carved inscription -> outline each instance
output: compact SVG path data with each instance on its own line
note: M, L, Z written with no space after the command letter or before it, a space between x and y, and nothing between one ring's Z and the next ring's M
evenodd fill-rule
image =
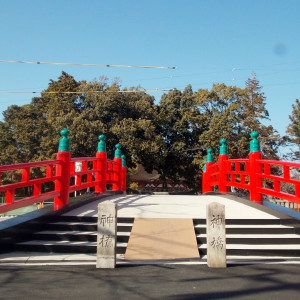
M108 217L107 215L101 213L101 216L99 221L100 225L101 226L105 226L107 224L113 224L114 220L114 216L113 218L111 214L110 213Z
M223 268L227 266L226 259L226 243L225 220L225 206L221 204L215 202L208 205L207 206L207 263L209 267L216 268Z
M210 223L210 227L211 225L214 229L215 227L219 229L220 227L223 223L223 218L219 215L215 216L213 213L212 216Z
M223 241L222 237L218 236L217 238L215 237L214 236L210 244L213 248L222 249L223 249L224 245L224 241Z
M99 239L98 246L106 248L110 248L114 246L113 239L113 237L111 236L100 235Z

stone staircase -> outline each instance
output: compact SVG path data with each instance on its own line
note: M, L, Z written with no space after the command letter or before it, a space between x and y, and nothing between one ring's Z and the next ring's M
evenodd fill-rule
M300 225L299 221L292 219L281 220L279 219L226 219L226 247L227 259L245 259L256 258L260 259L289 258L300 258ZM197 240L200 258L206 259L207 250L206 237L206 219L194 219L194 224Z
M23 235L23 240L14 244L14 250L17 251L43 252L54 253L67 253L71 254L76 253L87 253L96 254L97 228L97 217L62 216L54 217L46 223L39 223L34 225L31 229L33 233L26 236ZM117 237L117 254L125 254L126 249L134 218L118 218L117 228L118 232Z
M300 259L300 222L295 219L226 219L226 238L227 260L246 260L259 259L264 260L273 259ZM10 245L10 251L77 254L96 254L97 226L97 218L84 216L53 216L45 222L33 222L26 231L16 237L14 246ZM123 217L118 217L117 228L117 254L120 258L125 252L133 224L135 218ZM199 253L201 261L206 261L207 246L206 241L206 219L193 219ZM5 247L2 240L1 248Z

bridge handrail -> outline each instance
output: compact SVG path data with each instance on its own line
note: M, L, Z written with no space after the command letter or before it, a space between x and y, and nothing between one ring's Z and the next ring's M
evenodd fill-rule
M249 159L246 159L241 158L237 159L228 159L228 162L237 163L235 162L240 163L245 163L249 161Z
M107 161L105 139L103 135L99 137L100 141L98 145L98 150L95 157L80 157L72 158L69 149L69 140L67 139L68 131L64 130L61 133L63 137L60 141L59 149L56 160L52 160L36 162L23 163L12 165L6 165L0 166L0 192L5 193L6 199L5 203L0 204L0 213L4 213L19 208L52 199L54 199L54 209L57 210L67 205L70 193L89 188L94 188L97 193L106 192L108 184L112 185L112 190L117 191L126 191L126 169L125 156L121 156L120 144L116 145L115 159ZM1 173L12 171L20 171L21 175L20 181L1 185ZM32 189L32 195L15 201L16 189L25 188ZM30 178L31 168L40 168L46 166L45 176L37 178ZM75 170L75 162L81 162L82 166L80 171ZM43 188L43 184L53 184L46 192Z
M33 162L16 164L4 165L0 166L0 172L18 170L28 168L46 166L52 164L52 165L61 163L61 161L59 160L48 160L50 161L45 161Z
M300 163L298 163L283 161L271 160L261 159L259 160L258 158L257 162L259 163L266 164L279 165L284 166L288 166L294 168L299 168L300 170Z
M250 151L249 158L243 159L228 159L226 142L225 138L221 140L220 155L217 163L213 163L211 155L207 160L203 174L203 193L212 191L218 188L219 192L228 192L230 187L234 187L244 189L250 191L250 200L258 203L262 203L262 196L266 195L300 204L300 180L296 178L292 178L291 169L300 169L300 163L262 159L261 157L259 141L257 140L258 134L255 132L251 134L252 140L250 144ZM282 190L282 184L289 184L294 188L294 192L287 192ZM271 167L282 168L282 173L272 174Z

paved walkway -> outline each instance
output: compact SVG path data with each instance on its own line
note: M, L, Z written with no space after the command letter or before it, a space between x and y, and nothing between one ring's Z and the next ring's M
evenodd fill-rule
M242 299L299 299L300 288L299 284L300 280L299 265L242 265L230 266L225 269L210 269L204 265L156 265L130 266L120 266L114 270L97 269L93 266L52 266L4 267L0 267L0 294L2 299L131 299L213 299L231 299L235 298Z

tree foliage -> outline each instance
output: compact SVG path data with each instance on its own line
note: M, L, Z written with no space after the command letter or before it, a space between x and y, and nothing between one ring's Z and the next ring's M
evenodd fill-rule
M296 98L296 103L292 105L292 113L289 117L289 118L291 122L288 127L286 133L287 131L288 137L287 135L286 140L296 146L296 150L291 152L291 158L294 159L299 160L300 154L300 101Z
M160 112L160 128L161 134L164 138L164 147L160 156L161 160L157 170L167 178L185 177L192 188L195 178L200 175L205 156L205 149L212 148L216 158L219 151L219 141L223 138L227 139L229 158L246 158L249 152L250 134L254 130L259 132L264 157L277 159L278 135L272 126L266 126L262 122L268 119L268 113L265 107L265 98L254 73L252 78L247 80L245 89L223 84L214 84L211 90L201 89L193 93L191 86L187 86L183 92L176 90L171 91L163 96L159 104Z
M115 144L120 142L127 157L128 165L132 167L141 163L147 171L157 170L162 180L172 179L176 182L182 177L192 189L198 189L197 182L201 175L206 149L213 148L217 158L220 139L226 138L228 142L228 150L230 158L247 157L249 151L250 133L255 130L259 132L264 156L270 158L276 158L278 135L272 126L263 125L268 118L268 113L265 107L266 99L254 74L246 83L245 88L215 84L211 90L203 89L194 92L189 84L183 91L175 89L163 95L159 103L155 103L153 97L138 88L122 89L117 80L109 84L105 77L90 82L78 81L64 71L57 81L51 80L47 89L38 97L33 98L30 104L20 106L12 105L4 113L4 121L0 123L0 146L1 152L0 163L4 164L52 159L57 151L60 130L67 127L70 131L71 152L73 157L94 156L97 148L99 134L106 134L108 155L112 157Z
M260 136L261 146L264 157L273 159L277 157L278 141L279 136L272 126L264 125L264 121L269 119L269 114L265 107L265 97L257 80L255 74L246 81L246 85L244 89L232 86L227 86L224 84L214 84L211 91L205 90L199 90L196 96L200 111L207 116L206 122L207 130L201 135L200 139L206 148L218 149L219 142L221 138L227 138L229 156L232 158L238 158L247 157L249 150L249 145L250 141L249 137L251 132L255 131L259 132Z

